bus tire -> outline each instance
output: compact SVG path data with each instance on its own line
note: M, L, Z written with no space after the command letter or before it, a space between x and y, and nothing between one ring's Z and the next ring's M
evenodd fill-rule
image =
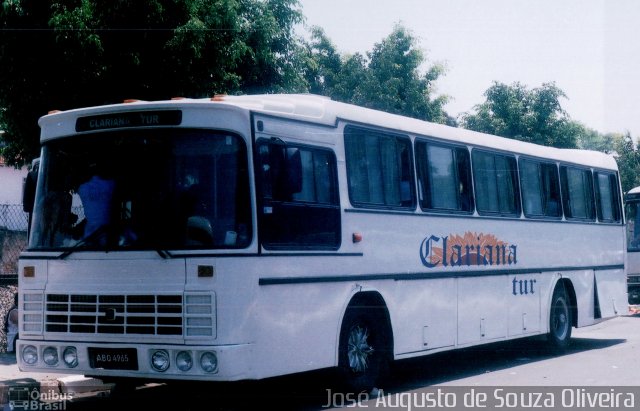
M561 351L567 348L570 342L572 327L572 312L569 297L564 285L560 283L555 286L550 306L549 327L549 331L547 338L551 348L555 350Z
M382 384L389 373L391 360L391 351L389 333L387 322L381 310L361 307L352 307L347 310L341 328L339 344L339 357L338 366L343 386L345 390L356 393L368 392Z
M628 303L631 305L635 305L640 304L640 287L630 287L628 290Z

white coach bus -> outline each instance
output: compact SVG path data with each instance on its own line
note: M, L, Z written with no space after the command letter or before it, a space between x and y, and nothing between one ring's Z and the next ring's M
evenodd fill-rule
M627 254L626 259L627 279L629 304L635 305L640 304L640 187L635 187L626 193L625 202L625 210L627 233Z
M223 381L261 378L335 367L353 390L376 387L392 361L486 343L547 334L553 346L566 347L573 329L628 312L624 268L625 235L621 191L616 163L612 157L598 152L555 149L384 113L309 95L261 95L128 103L52 113L40 119L42 148L28 249L21 255L19 285L21 315L18 348L20 370L118 377Z

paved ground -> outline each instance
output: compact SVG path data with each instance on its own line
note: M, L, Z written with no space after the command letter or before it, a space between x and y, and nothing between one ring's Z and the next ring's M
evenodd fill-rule
M402 362L398 377L385 392L400 393L412 392L444 386L450 387L499 386L636 386L640 391L640 378L638 372L640 361L637 350L640 345L640 310L635 311L633 306L629 315L610 320L594 326L573 330L574 342L571 349L564 355L553 355L544 351L542 342L499 343ZM111 409L114 404L96 396L96 392L105 395L112 386L105 386L98 380L52 373L23 373L19 371L14 354L0 353L0 411L3 404L7 404L9 387L37 387L40 392L63 394L73 392L73 400L85 398L93 409ZM304 377L295 376L288 378L276 378L254 383L250 392L262 390L263 396L277 403L284 401L292 409L325 409L326 391L315 377L307 377L301 388L296 385ZM237 399L246 396L242 384L216 393L216 397L227 395L230 399L217 409L233 410L245 408L241 404L236 406ZM169 385L148 390L154 399L148 403L163 405L176 397L176 388ZM208 397L212 391L208 388L198 395ZM298 398L289 398L299 389Z
M106 386L99 380L85 378L84 376L70 376L66 374L46 373L24 373L19 370L14 353L0 353L0 409L9 410L12 404L9 404L10 397L20 396L28 399L38 398L44 393L45 399L48 395L55 402L56 399L63 397L65 393L73 392L73 396L77 397L81 395L94 395L94 393L110 388L110 386ZM31 394L36 391L39 394Z

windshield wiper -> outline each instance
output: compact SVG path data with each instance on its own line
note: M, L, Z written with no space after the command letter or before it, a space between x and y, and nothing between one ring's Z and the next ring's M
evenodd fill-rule
M78 241L78 242L68 249L57 256L57 259L64 259L82 247L93 242L99 238L103 235L107 233L109 226L108 224L104 224L96 229L92 233Z
M66 258L85 245L93 243L97 240L104 235L108 234L108 230L112 227L108 224L106 224L101 226L93 232L79 241L56 257L58 259L64 259ZM172 258L174 257L169 251L158 248L154 250L161 258L166 259ZM109 245L109 241L107 241L105 249L106 253L110 251Z

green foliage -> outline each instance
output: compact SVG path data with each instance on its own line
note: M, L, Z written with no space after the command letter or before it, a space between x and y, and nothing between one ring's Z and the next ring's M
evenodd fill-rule
M461 125L468 129L539 144L564 148L572 148L577 147L578 131L571 123L568 116L562 108L559 99L567 96L553 83L542 84L542 87L531 90L517 82L510 86L499 82L495 82L485 93L486 101L476 106L474 115L467 113L462 116Z
M4 130L1 153L10 164L22 165L37 155L39 130L36 120L51 109L65 109L118 102L128 98L151 100L180 96L201 97L221 93L309 92L328 96L341 101L435 122L458 125L443 109L449 96L436 96L434 84L445 73L441 64L426 65L425 56L411 32L399 24L367 54L341 55L321 28L311 28L311 41L305 42L294 35L294 28L304 20L297 0L113 0L105 3L88 0L0 0L0 26L2 33L0 54L0 129ZM560 105L566 94L552 83L530 90L518 82L510 85L495 82L485 93L486 101L461 117L461 125L470 129L550 146L590 149L615 154L619 163L622 183L625 190L640 184L640 156L630 135L600 134L570 119Z
M3 35L0 45L0 129L5 130L3 155L11 164L20 165L37 155L39 131L36 120L51 109L62 109L118 102L128 98L151 100L176 96L202 97L218 93L304 91L307 84L300 74L300 43L294 36L294 27L303 20L297 0L114 0L106 2L96 2L89 0L58 0L53 2L33 0L3 0L0 9L0 25Z
M419 72L425 58L411 33L399 25L367 55L341 56L320 28L312 28L312 43L306 44L294 36L294 27L304 20L297 0L167 0L94 2L90 0L59 0L52 2L29 0L4 0L0 13L0 22L5 34L0 45L0 54L3 64L0 69L0 128L5 129L3 154L9 162L19 166L37 155L39 131L36 120L51 109L66 109L119 102L128 98L151 100L180 96L199 97L222 93L310 92L330 96L335 99L395 113L443 123L450 120L443 109L447 96L434 97L433 83L444 73L441 66L433 65L424 73Z
M640 185L640 153L631 135L628 132L623 135L613 135L613 143L615 150L619 169L622 188L625 193L631 189Z
M616 141L623 136L619 134L602 134L595 130L586 127L580 123L575 121L569 121L568 126L572 132L578 136L577 146L581 149L598 151L611 154L616 153Z
M322 30L316 27L312 29L312 38L308 46L310 62L306 76L311 92L329 96L336 100L407 116L442 123L448 121L444 106L448 100L446 96L433 97L435 81L445 72L441 65L435 64L424 73L420 73L420 68L425 62L424 54L417 46L417 42L411 33L398 24L391 34L375 45L373 49L366 57L359 53L342 57Z
M640 184L640 155L630 134L602 134L570 119L561 107L560 98L566 97L563 91L553 84L543 84L542 87L530 90L518 82L510 86L495 82L485 93L486 101L476 106L473 114L465 113L461 119L461 125L466 128L487 133L560 148L576 148L599 151L614 155L618 164L622 188L625 192Z
M630 134L623 135L614 133L602 134L570 119L561 107L560 99L566 95L554 84L545 84L540 88L529 90L518 82L510 86L496 82L485 93L486 101L476 106L473 114L463 114L461 121L462 126L473 130L534 143L562 148L576 148L599 151L614 155L618 164L622 188L625 192L640 184L640 155Z

